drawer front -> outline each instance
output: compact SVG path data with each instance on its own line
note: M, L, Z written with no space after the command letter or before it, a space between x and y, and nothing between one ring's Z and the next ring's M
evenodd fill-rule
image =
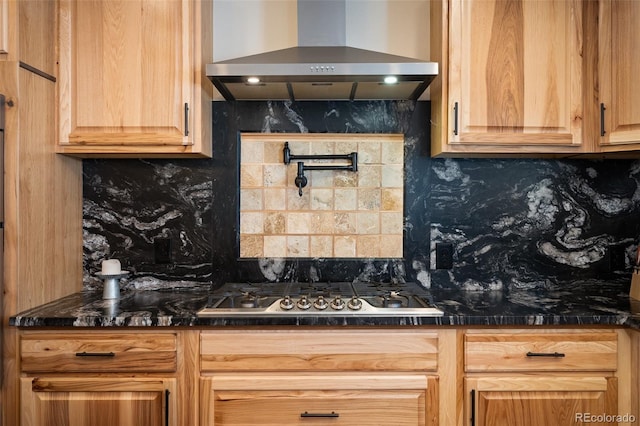
M423 333L396 331L390 332L362 332L321 331L218 332L202 332L201 337L201 371L337 371L341 370L364 371L437 371L438 337L436 333Z
M21 371L34 373L47 372L174 372L177 366L176 335L172 333L163 334L103 333L82 334L43 333L41 334L27 334L20 337Z
M205 424L214 424L218 426L259 425L338 425L369 426L375 425L414 426L432 426L437 424L438 415L437 386L435 377L419 376L382 375L350 376L330 376L321 375L302 377L298 375L286 376L256 376L254 382L251 375L243 377L239 375L219 376L203 379L201 391L201 417Z
M412 391L257 391L253 392L237 391L217 391L213 402L214 424L222 426L239 425L271 425L326 424L362 426L373 425L415 426L425 424L425 391Z
M617 335L614 331L600 333L530 333L516 334L502 333L470 334L465 335L465 372L482 371L615 371L617 367Z

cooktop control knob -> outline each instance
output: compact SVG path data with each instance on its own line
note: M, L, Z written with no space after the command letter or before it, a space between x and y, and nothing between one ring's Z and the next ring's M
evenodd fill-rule
M326 309L329 305L328 303L322 295L320 295L314 302L313 304L314 308L319 309L317 310L322 310Z
M299 309L306 310L310 309L311 305L311 303L308 299L307 296L301 296L297 303L296 304Z
M291 300L290 296L286 295L280 302L280 307L284 310L292 310L295 305L293 301Z
M362 307L362 302L358 297L354 296L349 300L347 307L351 310L360 310Z
M332 309L337 310L343 310L346 305L344 301L345 300L342 300L341 296L337 295L331 302L330 305Z

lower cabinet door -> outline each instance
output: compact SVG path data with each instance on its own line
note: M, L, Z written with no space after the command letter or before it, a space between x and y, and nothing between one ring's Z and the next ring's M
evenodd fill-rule
M286 425L403 426L433 426L438 423L437 378L418 375L389 377L372 375L368 377L320 376L303 378L293 375L273 377L260 376L230 377L213 376L201 379L201 426L235 426L244 425L279 426Z
M467 421L463 424L475 426L567 426L588 424L593 425L607 425L616 424L620 421L617 406L617 379L613 377L572 377L494 377L465 379L466 388L469 399L467 405Z
M21 378L21 426L177 426L177 420L175 391L176 387L175 379L131 378L91 378L83 377L63 378L59 377L51 378Z

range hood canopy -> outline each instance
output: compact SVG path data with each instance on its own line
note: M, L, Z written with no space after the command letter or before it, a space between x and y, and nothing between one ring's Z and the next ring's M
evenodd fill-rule
M438 64L406 57L346 46L346 1L298 0L298 46L274 51L207 64L206 73L223 97L228 100L415 100L421 95L438 73Z

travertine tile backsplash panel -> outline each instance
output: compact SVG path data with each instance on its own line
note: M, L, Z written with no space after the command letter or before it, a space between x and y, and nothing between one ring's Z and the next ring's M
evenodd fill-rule
M283 134L245 133L241 135L240 162L240 258L403 258L403 220L404 138L402 134ZM301 197L294 182L297 174L297 160L286 166L283 161L284 142L288 142L292 155L317 155L358 153L357 172L341 170L305 170L308 181ZM350 163L346 160L304 160L305 165L327 163L345 165Z

